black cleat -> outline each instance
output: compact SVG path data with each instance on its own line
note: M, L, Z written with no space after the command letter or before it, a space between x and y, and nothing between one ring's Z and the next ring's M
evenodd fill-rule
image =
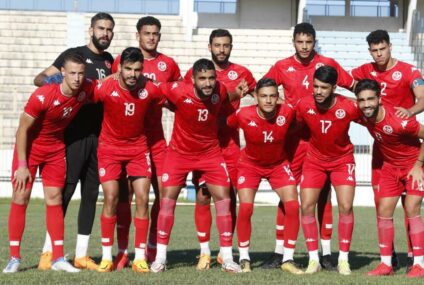
M274 252L269 258L269 259L264 262L262 266L262 269L277 269L281 267L283 258L283 254L276 253Z
M393 270L396 271L400 269L400 265L398 257L396 252L394 251L392 251L392 255L391 259Z
M406 273L410 273L408 272L412 269L414 261L413 258L414 257L408 256L406 262Z
M320 259L320 263L322 268L327 271L336 271L337 269L332 263L331 259L331 255L322 255Z

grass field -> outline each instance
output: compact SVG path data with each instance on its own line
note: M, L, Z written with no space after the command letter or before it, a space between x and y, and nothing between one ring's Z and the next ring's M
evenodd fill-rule
M137 274L128 269L119 272L101 273L85 271L78 274L69 274L50 271L42 272L36 269L40 250L44 241L45 225L44 208L42 200L32 200L27 212L26 228L22 244L22 272L11 275L0 274L0 284L7 284L148 284L299 284L424 284L424 280L408 280L404 274L404 267L399 270L394 277L374 278L367 277L365 273L379 263L374 210L371 208L359 207L355 209L355 226L350 258L353 274L347 277L339 275L335 272L323 272L310 276L294 276L279 270L262 270L260 266L274 248L274 235L275 207L256 207L253 219L253 232L251 244L251 256L253 268L253 273L235 275L222 272L216 264L211 270L204 272L195 271L196 256L199 251L195 232L193 214L194 206L177 206L175 223L168 252L168 270L161 274ZM0 268L4 268L8 259L7 220L10 200L0 198ZM72 259L75 243L78 202L72 202L66 218L65 243L65 251ZM399 254L401 263L405 264L406 254L406 246L402 212L399 208L396 214L396 248ZM90 246L90 253L98 262L101 257L99 219L97 215ZM305 265L307 262L306 251L303 238L300 231L295 258L296 262ZM334 217L333 252L337 251L337 215L335 210ZM218 247L216 231L213 229L211 247L216 255ZM333 254L334 262L338 257Z

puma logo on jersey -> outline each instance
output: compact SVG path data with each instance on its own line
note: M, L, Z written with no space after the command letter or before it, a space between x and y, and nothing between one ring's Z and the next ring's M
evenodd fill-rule
M37 97L39 101L43 104L45 99L44 95L38 95Z
M248 124L248 125L253 127L257 127L257 125L254 121L250 121Z
M117 91L113 91L110 95L112 97L119 97L119 95Z
M192 100L190 98L186 98L183 102L189 104L194 104Z
M313 109L309 109L307 112L307 114L314 115L316 115L315 111Z
M54 106L59 106L60 105L60 101L59 100L55 100L53 103Z

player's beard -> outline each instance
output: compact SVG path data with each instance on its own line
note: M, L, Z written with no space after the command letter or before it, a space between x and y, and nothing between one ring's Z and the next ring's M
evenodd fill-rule
M92 42L95 47L99 50L105 50L110 46L111 42L110 40L108 41L104 44L103 45L100 41L100 39L96 38L94 34L92 37Z
M219 60L217 56L213 53L211 53L212 58L213 62L215 62L217 64L227 64L229 61L230 55L226 56L223 60Z
M361 110L365 117L369 119L373 119L377 117L379 110L379 105L375 106L370 108L369 107L366 109L371 109L372 111L372 113L368 115L362 110Z
M334 93L331 94L331 95L324 99L325 100L321 102L317 102L315 99L315 102L317 106L322 108L325 109L329 108L331 106L333 98L335 97Z
M212 91L211 94L209 95L205 94L202 89L203 88L200 88L196 86L195 87L196 92L197 96L201 99L204 99L210 97L212 94L213 93ZM213 91L213 88L212 86L212 90Z

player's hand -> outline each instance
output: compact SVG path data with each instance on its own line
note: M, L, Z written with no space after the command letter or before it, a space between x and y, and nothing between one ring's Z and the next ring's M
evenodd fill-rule
M424 176L423 167L422 163L418 162L416 163L415 163L411 170L408 173L407 177L408 179L412 179L412 189L417 189L420 191L424 191L423 184L424 186ZM416 183L416 188L415 186Z
M244 97L249 91L249 87L247 81L243 79L243 80L240 81L236 88L236 91L240 98Z
M32 177L28 167L19 167L16 171L14 175L14 177L12 181L13 183L13 190L16 191L22 192L25 191L27 182L32 182Z
M406 109L402 107L395 107L396 112L395 113L397 117L398 115L398 117L403 119L412 117L413 115L413 113L407 109Z

